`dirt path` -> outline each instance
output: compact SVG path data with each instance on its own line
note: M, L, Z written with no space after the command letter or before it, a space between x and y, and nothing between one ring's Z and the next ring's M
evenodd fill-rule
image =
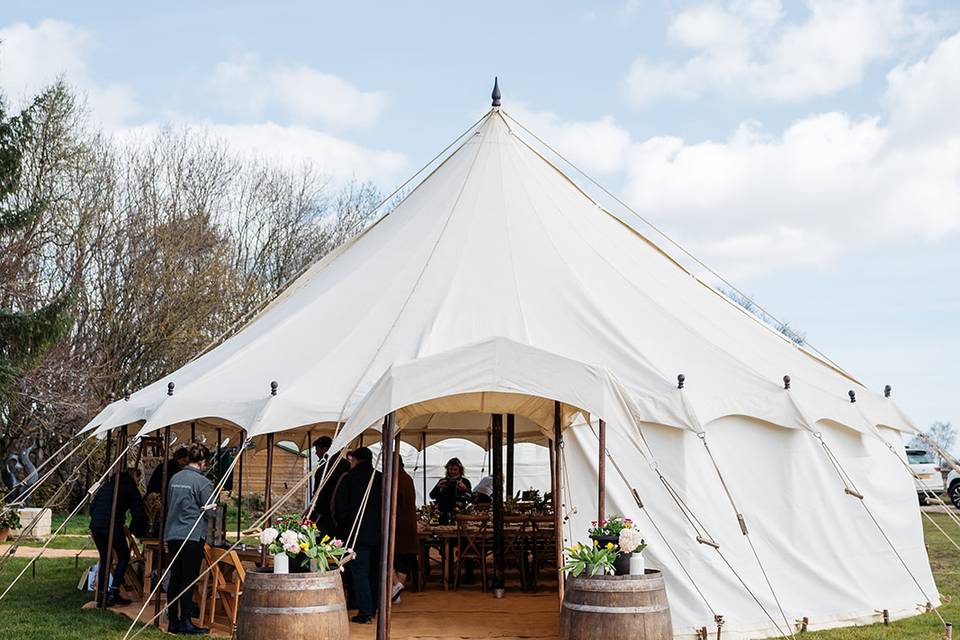
M71 549L64 549L48 548L43 552L43 557L48 558L74 558L79 550ZM37 555L40 551L40 547L31 547L21 546L16 550L15 557L32 557ZM86 558L97 558L98 555L95 549L89 549L81 552L79 557ZM11 546L10 544L2 544L0 547L0 556L6 555Z

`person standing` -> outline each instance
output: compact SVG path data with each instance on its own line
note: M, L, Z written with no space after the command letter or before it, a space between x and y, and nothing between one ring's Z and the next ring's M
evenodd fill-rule
M211 456L208 448L199 442L194 442L188 449L186 466L171 478L168 485L166 525L164 535L171 561L167 591L168 602L179 595L178 599L167 605L169 633L194 634L207 634L209 629L195 626L192 621L194 582L199 574L209 522L216 516L216 510L204 510L213 493L213 485L204 473L208 468Z
M339 479L351 469L351 465L346 456L340 459L334 467L324 483L324 478L332 460L324 460L324 456L328 453L332 440L327 436L320 436L313 447L320 462L314 474L314 492L319 492L309 518L317 525L318 530L323 534L335 537L337 533L333 513L333 498Z
M168 485L173 476L188 464L188 458L189 450L185 447L180 447L174 453L171 459L162 463L155 468L150 477L146 489L146 494L156 493L162 494L163 472L164 466L167 466L167 477Z
M107 589L106 607L129 605L131 601L119 595L119 589L124 582L126 570L130 560L131 553L123 527L129 511L131 518L130 531L134 536L142 537L147 530L147 517L142 497L130 471L120 474L113 531L110 530L115 481L113 473L99 489L92 500L90 510L90 533L99 554L97 581L99 593L103 594L103 589ZM113 539L112 546L117 558L117 563L111 575L111 581L107 582L110 563L108 556L111 534ZM102 606L102 600L98 598L98 606Z
M352 596L359 613L350 620L360 624L370 624L377 611L376 595L379 591L379 556L381 543L381 517L382 475L373 468L371 450L365 447L361 447L351 452L355 462L355 467L343 476L336 491L335 502L336 519L342 529L349 530L356 528L356 541L353 547L355 559L349 563ZM363 503L369 489L365 509Z
M454 457L449 460L445 466L446 476L439 481L429 494L430 498L436 502L439 513L440 524L445 525L452 523L456 511L466 505L471 496L471 483L464 475L464 466L458 458Z
M407 575L416 570L418 546L416 491L414 480L405 470L402 457L400 457L397 484L397 497L395 531L394 571L392 593L393 602L399 602L400 592L404 589L404 585Z

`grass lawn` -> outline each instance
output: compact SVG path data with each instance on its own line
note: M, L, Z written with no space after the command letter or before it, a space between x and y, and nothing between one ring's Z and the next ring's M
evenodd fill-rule
M35 579L28 572L22 580L0 603L0 637L21 640L85 640L90 639L121 640L130 622L120 616L80 608L90 597L76 589L80 574L72 558L56 559L42 558ZM929 613L893 623L888 627L880 625L807 633L802 637L818 640L939 640L943 638L943 628L934 613ZM946 620L960 624L960 553L931 524L924 522L933 572L944 602L940 611ZM0 587L4 588L26 563L26 559L11 559L0 574ZM956 539L960 539L960 532L944 514L932 514L941 526ZM151 629L141 634L138 638L151 639L167 637Z

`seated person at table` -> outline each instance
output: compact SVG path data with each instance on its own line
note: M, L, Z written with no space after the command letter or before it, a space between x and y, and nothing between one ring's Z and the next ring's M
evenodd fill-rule
M464 466L458 458L451 458L446 465L446 476L440 480L429 494L430 498L436 502L440 519L440 524L450 524L456 511L466 505L471 496L471 482L464 477Z
M494 484L493 483L493 475L488 475L483 477L474 490L472 500L474 504L492 504Z
M167 480L168 484L173 477L188 464L188 456L189 450L185 447L181 447L174 452L172 458L165 463L167 467ZM156 493L162 494L163 474L164 464L159 464L154 470L148 482L146 489L146 494Z
M99 593L103 594L103 589L107 589L106 607L131 604L130 600L124 598L119 595L119 588L124 583L125 573L130 560L130 551L123 528L128 510L131 515L130 532L140 538L146 530L147 520L142 497L130 471L119 474L120 481L117 496L116 508L112 535L113 541L112 547L117 557L117 561L109 588L106 583L106 577L109 570L108 549L111 533L110 529L115 477L112 473L93 497L90 509L90 533L99 553L99 564L97 577ZM104 601L98 597L98 606Z

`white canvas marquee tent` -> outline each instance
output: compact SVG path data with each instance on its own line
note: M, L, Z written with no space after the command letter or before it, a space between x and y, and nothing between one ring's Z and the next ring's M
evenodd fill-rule
M391 212L340 249L316 263L238 333L178 371L103 410L85 429L98 432L134 423L143 435L168 425L243 428L249 437L300 430L336 432L335 451L393 412L402 435L415 445L426 432L431 441L486 432L489 413L516 414L518 441L541 441L554 435L554 401L561 402L563 482L567 543L583 538L597 511L597 418L606 421L609 459L606 512L631 516L646 533L648 564L664 570L677 638L693 638L697 627L715 627L715 614L724 617L724 639L777 636L805 617L811 629L877 621L883 609L896 619L939 604L924 545L913 482L894 453L902 456L901 432L915 429L890 398L870 392L843 370L775 332L684 269L654 243L603 209L525 141L507 113L495 106L459 146ZM739 512L751 536L742 535Z

